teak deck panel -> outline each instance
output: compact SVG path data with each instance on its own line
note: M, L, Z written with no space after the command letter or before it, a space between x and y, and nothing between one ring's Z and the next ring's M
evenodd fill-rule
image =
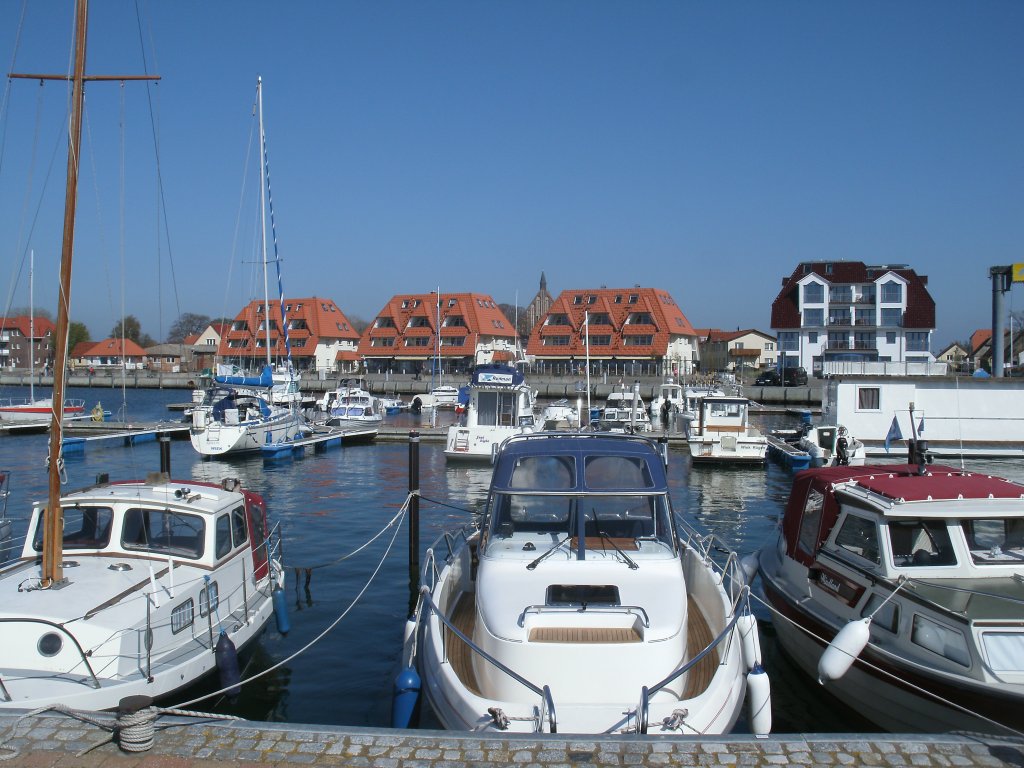
M531 630L529 638L530 642L595 643L611 643L640 642L641 638L634 628L566 628L538 627ZM481 695L472 664L472 650L446 627L445 638L447 657L459 679L475 694ZM705 617L696 603L688 597L687 646L691 658L705 648L715 639ZM683 699L694 698L708 688L720 663L717 647L688 671ZM476 620L475 594L463 594L459 599L450 617L453 624L468 637L473 638Z
M448 659L458 677L469 690L480 696L479 687L472 664L473 651L459 638L445 626L445 646ZM464 594L460 596L450 618L452 624L460 630L466 637L473 638L475 630L476 617L475 602L475 594Z
M529 642L547 643L581 643L588 644L641 642L641 637L634 628L603 628L581 627L536 627L531 629L529 636Z

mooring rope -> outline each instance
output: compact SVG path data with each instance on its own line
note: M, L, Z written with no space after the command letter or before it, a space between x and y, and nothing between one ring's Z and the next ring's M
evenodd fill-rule
M77 752L75 756L79 757L115 739L124 752L140 752L149 750L154 745L156 718L163 715L172 715L210 720L243 720L236 716L198 712L174 708L144 707L132 712L120 712L113 716L97 717L92 713L73 709L61 704L51 704L25 713L16 720L9 737L0 743L0 761L11 760L21 755L20 749L6 745L17 736L18 729L23 721L49 711L68 716L110 732L112 737Z
M854 656L854 661L873 671L893 680L897 684L911 689L921 694L961 712L989 723L1019 737L1024 737L1024 732L1015 729L947 699L935 693L913 683L858 656ZM765 600L751 590L751 597L766 608L772 614L773 620L780 619L787 621L796 628L827 647L831 644L821 636L780 612Z
M399 521L406 512L413 494L409 494L397 513L382 529L367 541L354 550L333 560L323 563L311 566L299 566L282 563L282 568L289 568L308 571L329 567L345 561L355 556L364 550L382 536L385 532Z

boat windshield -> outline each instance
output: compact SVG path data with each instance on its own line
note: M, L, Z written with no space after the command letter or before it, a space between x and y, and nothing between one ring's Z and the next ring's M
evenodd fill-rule
M75 549L103 549L109 545L113 518L113 510L109 507L83 506L63 507L63 548L68 550ZM43 546L43 526L41 518L36 528L33 544L35 550L41 553Z
M960 523L969 548L973 562L979 565L1005 565L1024 561L1024 518L990 518L965 520Z
M667 497L662 494L547 494L503 493L494 495L489 533L494 541L513 539L534 540L540 537L554 541L566 537L574 538L574 550L582 534L584 547L604 548L603 542L609 539L626 541L631 549L637 549L640 541L658 541L673 549L673 535Z
M957 560L953 549L945 520L902 520L889 522L889 535L894 564L899 567L920 567L940 565L948 566L957 564Z
M205 520L197 515L167 510L159 510L132 508L125 513L122 534L122 546L126 549L196 558L202 557L205 549Z

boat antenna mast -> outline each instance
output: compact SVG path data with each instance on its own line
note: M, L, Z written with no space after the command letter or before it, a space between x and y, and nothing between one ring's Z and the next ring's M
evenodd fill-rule
M68 344L70 293L77 199L78 172L80 155L84 85L88 81L160 80L159 76L133 75L85 76L88 0L76 0L75 15L74 61L72 75L9 74L10 78L71 81L72 87L71 110L69 124L65 203L54 353L54 373L48 460L48 497L43 524L43 545L41 586L47 589L66 584L61 571L63 524L60 502L60 489L63 472L62 442L63 438L62 427Z

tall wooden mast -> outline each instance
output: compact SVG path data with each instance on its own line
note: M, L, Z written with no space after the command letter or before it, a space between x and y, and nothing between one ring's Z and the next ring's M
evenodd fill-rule
M74 62L72 75L9 74L13 78L48 80L69 80L72 84L72 99L69 126L65 205L54 355L54 374L48 462L48 498L43 525L44 532L41 586L53 587L63 583L62 560L63 519L60 504L60 489L63 466L62 454L62 425L66 372L73 248L74 242L84 89L86 80L158 80L159 76L124 76L114 75L89 77L85 75L87 29L88 21L88 0L76 0L75 14Z

